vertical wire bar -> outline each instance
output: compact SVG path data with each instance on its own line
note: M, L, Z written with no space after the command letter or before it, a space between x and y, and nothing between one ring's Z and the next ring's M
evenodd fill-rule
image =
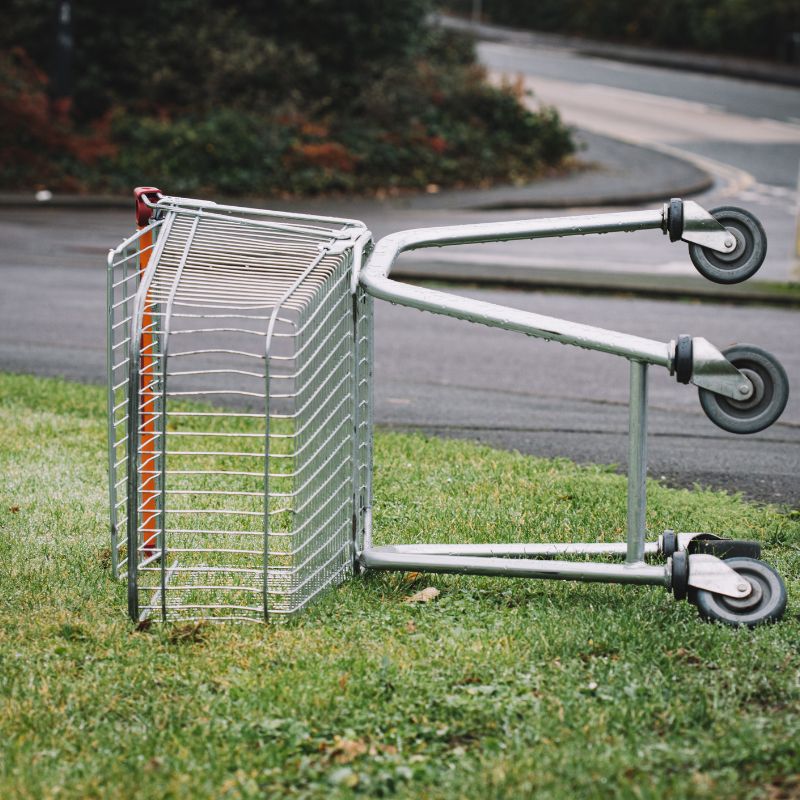
M265 622L269 621L268 573L269 563L269 542L270 528L269 501L270 447L270 430L271 426L270 409L270 371L269 340L267 340L265 356L265 387L264 396L265 434L264 446L265 450L264 465L264 477L263 482L264 492L263 525L264 529L263 540L263 573L262 588L263 615Z
M629 455L627 489L627 550L626 563L631 564L638 564L644 561L644 545L646 530L646 474L647 470L646 451L647 429L647 364L640 361L630 360L629 432Z
M139 390L138 377L140 360L138 343L140 330L138 309L134 308L131 318L131 353L129 363L127 433L128 437L127 496L127 590L129 615L134 621L138 621L138 488L138 448Z
M374 299L368 294L365 299L365 312L367 316L366 332L367 344L367 364L365 374L367 385L366 393L367 415L366 441L367 445L366 492L366 508L365 512L363 549L368 551L372 546L373 469L374 445L373 427L374 423L374 395L373 384L374 346Z
M140 487L139 480L139 418L148 412L142 412L139 401L143 388L140 381L141 349L144 345L142 331L150 285L155 267L168 237L174 215L168 215L158 238L158 252L153 260L151 250L147 251L147 270L140 269L139 287L136 292L130 319L128 401L127 483L128 487L127 506L127 587L129 616L137 622L139 613L138 590L138 515Z
M129 324L120 326L119 334L122 338L122 364L129 365L131 356L130 327L136 295L138 288L138 280L131 291L127 286L127 280L132 274L139 275L138 264L134 265L131 250L132 245L122 251L126 254L123 259L123 277L126 281L122 284L124 300L121 307L122 320L127 320ZM125 521L128 517L128 506L130 502L130 496L127 492L128 483L127 476L130 439L128 438L125 446L124 455L126 478ZM123 421L131 413L130 391L129 386L123 389L126 399L122 408L124 412L122 416ZM117 565L115 577L119 577L119 536L117 542L117 550L114 555ZM115 436L119 424L115 422L114 427ZM115 465L117 460L116 450L114 453ZM125 522L126 528L126 543L127 541L127 522ZM113 385L110 389L114 397ZM142 246L137 241L137 247ZM115 357L112 349L112 359ZM130 558L130 551L126 556ZM113 398L116 406L116 397Z
M166 469L167 409L167 384L170 328L173 308L176 294L202 214L202 208L199 215L194 217L180 260L175 272L166 305L163 310L161 329L161 404L159 420L159 453L157 470L160 480L160 584L162 621L167 621L166 530Z
M360 473L359 422L360 418L359 407L360 350L359 343L359 296L357 291L351 295L352 307L352 334L353 338L351 352L351 396L352 418L351 454L352 496L352 530L351 543L352 551L351 556L353 573L357 571L358 546L358 539L360 523Z
M117 550L118 540L117 515L116 500L117 502L115 458L116 449L114 445L115 440L113 374L113 324L114 312L113 308L114 258L114 252L110 251L107 258L107 277L106 292L107 302L106 325L106 364L107 386L107 413L108 423L107 427L108 443L108 472L110 515L111 552L112 572L114 578L118 578L118 554Z

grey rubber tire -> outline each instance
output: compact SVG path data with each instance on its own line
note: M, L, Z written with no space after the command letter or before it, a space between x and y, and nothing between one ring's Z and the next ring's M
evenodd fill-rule
M759 220L747 210L729 206L714 209L708 212L736 238L736 248L730 253L721 253L694 243L689 245L689 255L695 267L704 277L713 282L721 284L732 284L745 281L757 272L763 263L767 250L767 239L766 234Z
M784 369L774 356L754 345L740 344L722 351L727 360L746 375L754 385L755 391L749 399L741 401L733 400L705 389L699 389L699 399L704 412L712 422L724 430L739 434L755 433L772 425L780 416L785 408L789 394L789 381Z
M704 620L720 622L728 625L752 627L765 623L776 622L784 615L787 602L787 595L784 583L779 574L769 565L761 561L749 558L742 557L729 559L724 562L750 583L752 590L748 597L740 599L731 598L701 589L697 589L694 600L700 615Z

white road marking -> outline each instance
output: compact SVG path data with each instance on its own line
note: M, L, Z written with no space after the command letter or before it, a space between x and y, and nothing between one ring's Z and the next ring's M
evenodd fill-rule
M531 106L550 105L556 106L565 122L605 135L642 144L679 144L691 141L727 141L739 143L781 143L800 144L800 125L763 118L753 118L727 112L713 105L591 83L580 83L525 75L523 85L534 93L527 101ZM511 75L493 71L492 76L497 83L508 82Z

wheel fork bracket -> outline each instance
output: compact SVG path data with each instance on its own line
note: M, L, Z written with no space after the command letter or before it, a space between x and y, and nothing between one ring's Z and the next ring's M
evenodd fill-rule
M749 582L729 566L723 560L708 554L691 554L689 558L689 572L688 583L691 587L738 599L746 598L752 590Z
M694 337L692 343L692 369L691 382L701 388L706 389L734 400L747 400L753 393L753 386L749 379L728 361L716 347L702 337Z
M670 232L670 237L673 241L679 238L688 243L694 243L721 253L730 253L736 248L736 238L709 213L694 201L683 201L675 199L664 206L665 232Z

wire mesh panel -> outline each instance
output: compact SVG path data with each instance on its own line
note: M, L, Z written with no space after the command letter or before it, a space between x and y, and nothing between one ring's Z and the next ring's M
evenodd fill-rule
M362 537L369 454L366 365L361 364L370 300L351 294L354 240L366 232L360 224L329 219L259 213L167 198L158 203L161 218L153 254L136 296L129 339L129 398L135 413L128 415L127 516L129 612L136 618L155 613L165 618L257 620L294 613L353 569L356 544ZM118 436L110 442L116 456Z
M141 276L149 261L161 223L155 222L127 239L109 253L107 263L107 381L109 473L109 492L112 571L117 578L126 565L127 539L126 526L127 522L128 390L131 322L135 297L139 287Z

